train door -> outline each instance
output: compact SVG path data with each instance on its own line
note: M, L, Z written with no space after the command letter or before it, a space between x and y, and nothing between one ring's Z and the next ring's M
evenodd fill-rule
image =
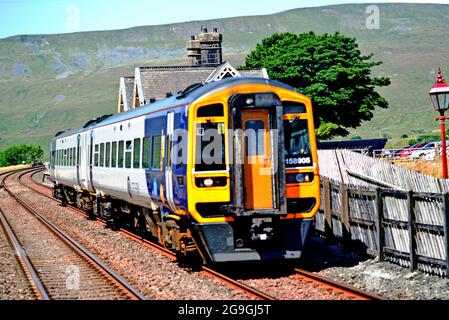
M81 157L81 136L79 133L77 136L76 159L76 170L77 180L78 186L81 186L81 177L80 173Z
M174 203L173 181L172 158L171 154L173 145L174 121L174 112L169 112L167 115L167 123L166 144L165 167L165 181L166 199L169 206L172 211L176 212L175 204Z
M85 132L84 147L85 152L84 153L86 166L85 167L85 173L87 191L88 189L90 192L94 192L93 179L92 173L93 167L93 147L94 131L90 131L89 133Z
M275 93L267 92L268 93L236 94L230 97L229 103L231 112L230 117L230 123L233 130L233 142L232 146L233 154L232 178L233 190L232 200L234 209L236 215L250 215L254 213L275 214L286 214L287 210L286 205L285 187L284 144L283 109L281 101Z
M242 111L241 115L242 119L244 162L244 182L245 204L245 209L271 209L274 207L273 202L273 183L272 156L270 138L270 130L269 113L267 109L251 109Z

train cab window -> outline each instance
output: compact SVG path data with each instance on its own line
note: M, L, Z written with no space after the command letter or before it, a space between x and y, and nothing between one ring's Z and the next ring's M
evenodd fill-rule
M115 168L117 164L117 142L112 142L112 149L111 147L112 151L111 162L111 167Z
M225 151L225 137L224 122L218 122L216 123L208 122L206 123L199 123L196 128L196 141L197 145L196 149L195 166L195 171L215 171L226 170Z
M131 168L132 156L132 141L130 140L131 141L126 141L125 152L125 168Z
M150 156L151 148L150 150L151 144L151 139L150 137L146 137L143 139L142 154L142 164L143 168L147 169L150 168Z
M288 101L284 101L282 102L283 106L283 113L286 114L293 114L306 113L306 108L304 104L299 102Z
M110 142L106 143L105 160L105 167L109 167L110 165L110 153L111 151L110 146Z
M152 169L160 169L161 167L161 136L153 136L152 139L152 155L151 157Z
M118 166L119 168L123 168L124 162L124 141L119 141L118 148Z
M304 119L300 119L296 118L292 120L284 120L285 150L285 157L286 167L295 167L308 166L312 165L312 158L309 134L308 127L308 121Z
M106 144L102 143L100 145L100 164L99 162L100 167L104 167L104 159L105 149L105 145Z
M94 166L99 166L99 145L97 144L95 145L94 160Z
M140 138L136 138L137 139L134 139L133 158L133 168L138 169L140 169L140 158L141 140Z
M197 110L197 117L219 117L224 116L223 105L221 104L214 104L210 105L201 107Z

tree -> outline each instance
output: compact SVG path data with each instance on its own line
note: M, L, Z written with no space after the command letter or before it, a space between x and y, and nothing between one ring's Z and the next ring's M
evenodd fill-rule
M386 77L371 77L371 69L382 63L371 61L372 55L362 55L355 38L347 37L338 33L332 35L326 34L319 35L310 32L301 34L283 33L277 33L263 40L246 58L244 68L266 68L270 77L288 84L294 87L312 99L317 137L321 139L327 139L337 136L346 136L350 133L347 129L359 127L363 122L372 119L375 107L388 108L388 102L375 91L375 88L390 85L390 79Z
M0 152L0 166L5 166L16 165L20 164L24 161L28 164L32 163L33 161L37 161L42 159L44 153L41 147L42 146L38 146L29 144L23 144L19 145L13 145L2 152Z

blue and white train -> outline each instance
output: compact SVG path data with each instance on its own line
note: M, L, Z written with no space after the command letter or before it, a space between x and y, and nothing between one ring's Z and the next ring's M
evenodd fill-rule
M225 79L214 83L194 85L171 97L120 114L105 116L90 121L81 128L56 134L51 143L50 176L54 183L54 197L88 211L91 217L103 216L115 227L125 222L153 235L159 242L182 256L198 253L205 262L217 262L276 259L280 260L300 258L314 215L319 207L319 175L311 100L291 87L276 81L260 78L241 77ZM257 132L252 143L247 134L251 131ZM214 138L206 137L209 130L216 133Z

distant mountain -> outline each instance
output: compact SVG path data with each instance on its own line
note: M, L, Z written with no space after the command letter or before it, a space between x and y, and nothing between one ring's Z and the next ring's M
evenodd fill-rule
M449 19L449 5L417 4L380 4L380 28L373 30L366 29L367 5L356 4L297 9L271 15L232 18L132 28L124 30L89 32L55 35L28 35L16 36L0 40L0 149L14 143L28 142L41 144L47 151L50 138L59 130L81 125L92 117L116 111L118 92L118 78L123 75L132 75L135 65L183 64L187 63L185 45L190 36L199 32L201 26L216 27L223 33L224 58L237 65L243 63L245 55L265 37L275 32L306 32L312 30L317 33L332 33L336 31L356 37L364 53L374 53L374 59L384 61L383 65L375 68L375 74L391 76L392 86L379 90L390 101L390 109L377 111L374 119L352 133L364 137L399 136L403 134L410 134L411 130L436 130L435 114L426 95L434 81L437 66L441 65L449 81L449 29L446 24Z

